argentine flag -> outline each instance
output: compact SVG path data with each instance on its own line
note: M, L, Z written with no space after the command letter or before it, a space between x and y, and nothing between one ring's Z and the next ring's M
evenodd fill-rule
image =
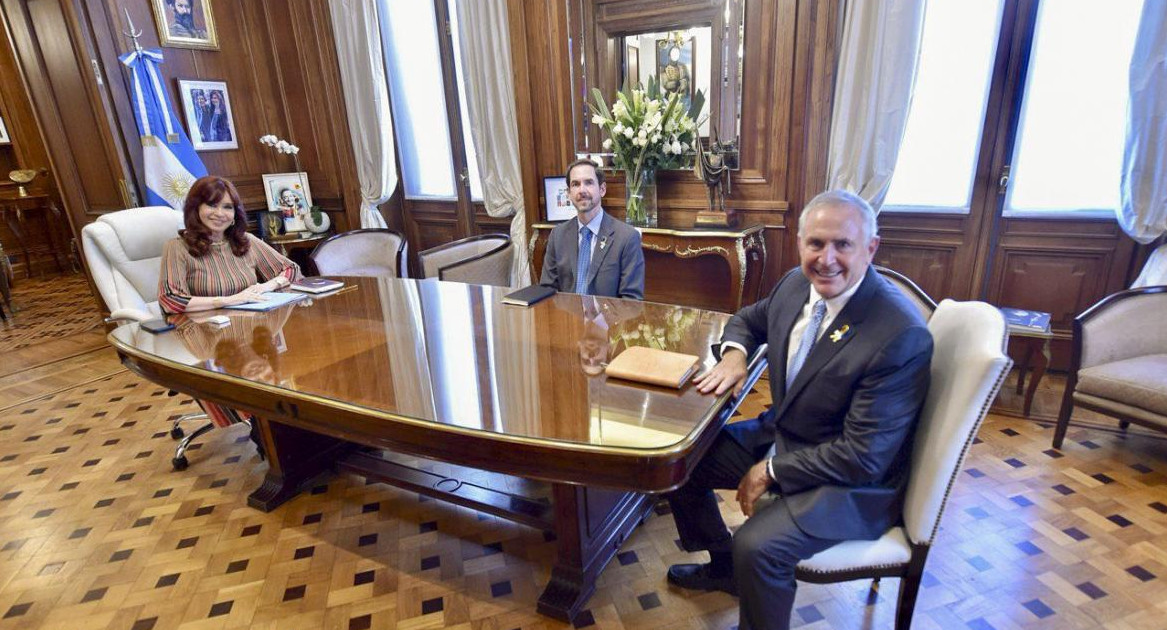
M171 108L165 86L157 67L164 60L161 51L157 49L133 51L119 57L120 61L132 70L132 103L143 147L147 206L170 206L180 211L188 191L195 180L206 175L207 171Z

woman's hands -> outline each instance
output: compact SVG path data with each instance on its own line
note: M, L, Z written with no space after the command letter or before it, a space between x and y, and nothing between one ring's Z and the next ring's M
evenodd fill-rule
M265 291L262 289L262 285L253 285L233 295L219 298L221 305L225 306L241 304L264 301L267 299L264 296Z

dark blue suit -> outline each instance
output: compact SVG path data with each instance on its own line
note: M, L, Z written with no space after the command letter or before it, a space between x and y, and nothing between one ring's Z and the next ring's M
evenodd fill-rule
M824 330L789 389L785 390L788 337L809 296L809 282L798 269L787 274L767 298L737 312L723 332L723 340L739 343L750 352L767 342L773 407L758 418L727 426L684 486L669 496L683 546L688 550L733 551L736 586L741 594L742 628L788 628L795 587L793 570L796 563L844 539L876 539L901 518L913 431L928 388L932 339L918 311L896 288L871 269L835 320ZM770 488L782 496L757 511L732 539L719 514L712 488L735 488L747 470L765 457L772 444L777 448L771 465L778 482Z

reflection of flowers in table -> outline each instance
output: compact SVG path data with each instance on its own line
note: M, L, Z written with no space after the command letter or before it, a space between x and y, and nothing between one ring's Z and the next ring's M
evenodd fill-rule
M611 341L614 350L634 346L642 346L665 350L675 350L681 347L682 341L690 337L699 321L699 311L688 308L677 308L668 313L662 321L649 322L642 320L631 322L635 326L619 327L611 332Z

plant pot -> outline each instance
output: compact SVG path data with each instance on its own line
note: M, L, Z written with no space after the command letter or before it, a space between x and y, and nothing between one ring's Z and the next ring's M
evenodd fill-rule
M656 227L658 223L658 216L656 170L645 169L640 171L638 178L631 173L626 172L626 222L631 225L641 227Z

